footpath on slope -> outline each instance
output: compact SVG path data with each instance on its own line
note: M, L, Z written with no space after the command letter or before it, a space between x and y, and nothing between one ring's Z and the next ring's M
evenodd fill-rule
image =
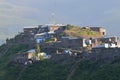
M78 63L82 60L80 59L78 60L77 60L73 66L72 66L69 74L68 75L66 80L71 80L71 78L74 74L77 68L78 68Z

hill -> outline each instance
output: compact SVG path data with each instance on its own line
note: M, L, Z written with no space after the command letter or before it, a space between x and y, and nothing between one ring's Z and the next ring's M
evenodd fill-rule
M14 45L10 46L3 44L4 45L0 46L0 55L1 53L0 58L0 80L16 80L16 77L17 79L19 72L23 69L18 65L15 66L11 65L10 61L10 57L14 54L20 51L23 51L29 48L28 47L27 45Z
M26 66L21 66L17 64L16 65L12 65L10 62L10 57L14 54L20 51L24 51L30 48L26 45L14 45L7 47L9 46L5 45L2 45L0 48L0 52L8 47L8 50L7 50L5 54L1 56L0 61L0 80L119 80L120 78L120 67L119 60L111 62L112 63L103 63L98 61L94 61L86 60L80 61L79 58L75 58L73 57L75 61L74 63L70 61L68 63L62 64L66 59L62 59L58 62L51 60L45 60L38 62L34 63L31 65L24 67Z

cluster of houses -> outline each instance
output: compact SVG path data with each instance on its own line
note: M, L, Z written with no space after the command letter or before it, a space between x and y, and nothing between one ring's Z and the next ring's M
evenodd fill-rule
M67 25L57 24L53 25L55 24L48 24L44 25L41 25L37 26L30 28L32 27L26 27L22 30L24 30L24 34L27 35L33 35L34 40L40 43L43 43L46 39L46 41L51 39L52 40L55 42L60 41L61 41L59 48L60 46L63 47L67 47L65 48L71 47L69 48L74 47L85 47L88 45L85 43L89 43L93 46L95 46L99 44L100 42L98 38L97 39L95 38L91 39L93 38L86 38L88 39L78 37L62 36L58 35L61 33L65 30ZM88 29L98 32L102 35L105 36L106 32L104 28L100 27L90 27L86 26L88 27L83 27L83 29ZM72 44L69 44L70 43Z
M29 50L25 52L20 52L16 54L11 57L11 62L16 64L17 63L25 65L31 64L36 61L46 59L50 59L51 57L51 55L48 55L48 54L44 52L39 52L41 53L36 54L36 50L34 49L30 49L32 50Z
M83 29L87 29L95 31L100 33L103 37L97 38L84 38L76 37L64 36L60 36L60 32L61 33L65 30L67 25L57 24L47 24L45 25L40 25L32 27L24 27L23 32L24 30L23 35L30 36L32 36L29 39L34 42L44 47L45 46L54 48L55 47L60 48L71 49L75 50L76 49L90 47L90 49L95 49L97 50L99 48L116 48L120 47L120 46L118 39L120 38L116 37L104 37L106 34L106 30L102 27L92 27L86 26L88 27L83 27ZM35 50L32 50L28 51L24 53L19 53L13 56L12 61L14 62L27 64L30 63L36 59L34 56L34 55L36 52ZM42 56L44 56L44 59L47 59L51 57L51 56L44 53L42 53ZM66 53L71 52L66 50L65 50ZM49 45L52 44L52 46ZM29 40L28 42L30 43Z

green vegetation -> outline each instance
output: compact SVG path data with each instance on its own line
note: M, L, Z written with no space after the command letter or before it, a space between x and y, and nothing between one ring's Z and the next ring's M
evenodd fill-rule
M79 62L79 66L77 70L73 76L72 76L71 80L119 80L120 78L120 64L118 63L104 64L99 64L98 62L84 61L80 63Z
M5 50L6 46L5 44L4 44L0 46L0 52Z
M21 67L17 65L15 66L10 65L10 57L14 54L20 51L24 51L28 50L28 46L26 45L13 45L8 48L8 46L6 45L4 45L0 47L0 49L3 49L4 51L7 50L6 54L3 55L0 59L0 80L16 80L16 77L17 79L19 72L23 69ZM0 52L2 52L1 50Z
M70 29L74 28L74 26L69 24L66 26L66 30L70 30Z
M0 58L0 80L35 80L33 79L38 80L42 79L45 80L65 80L66 77L68 73L70 68L69 64L65 65L61 65L52 61L46 60L41 61L28 66L27 68L19 65L18 64L14 65L10 63L10 57L16 53L19 52L28 50L28 46L26 45L12 45L14 46L10 46L6 54ZM1 46L0 49L6 48L7 46L5 45L3 46Z
M76 26L68 25L67 24L66 31L65 29L64 34L68 36L77 37L87 38L90 37L88 38L93 37L102 37L102 35L98 32L93 31L88 29L84 29Z
M42 61L41 61L37 63L35 63L32 65L31 65L27 68L26 69L20 78L20 80L66 80L66 77L69 71L70 67L69 65L61 65L52 61L46 60Z
M33 64L26 67L23 67L17 64L16 65L12 65L9 61L10 61L11 54L12 55L20 51L24 51L29 48L28 47L27 45L14 45L10 47L5 55L0 58L0 80L66 80L68 76L70 73L73 63L71 62L65 64L61 64L57 62L57 63L51 60L43 60L39 62L33 63ZM73 75L72 75L70 80L119 80L120 78L120 65L119 63L120 61L113 61L112 63L108 64L104 64L97 62L95 62L87 60L86 61L82 61L79 63L78 64L78 68L77 66L76 70ZM0 47L1 50L3 48L1 47ZM5 48L5 44L3 47Z
M36 44L36 48L37 54L41 52L40 49L40 45L38 44Z
M51 39L50 39L46 40L45 39L45 43L51 43L55 41Z
M66 63L65 64L61 64L61 62L65 62L66 58L66 57L58 61L46 60L42 60L38 62L36 62L30 65L26 66L21 65L17 64L15 65L11 64L10 60L11 56L19 52L23 52L30 49L28 45L18 44L20 45L7 45L3 44L5 45L0 46L0 53L5 55L1 55L0 60L0 80L66 80L74 68L73 73L70 77L72 78L69 80L119 80L120 78L120 67L119 60L115 61L111 62L113 63L105 64L105 63L103 64L99 62L92 61L86 60L76 63L78 65L75 65L75 70L73 65L76 64L71 61L66 61ZM101 36L98 32L92 31L88 29L84 29L79 27L76 27L71 25L67 25L66 29L65 29L64 33L60 34L61 36L64 35L72 36L77 37L101 37ZM39 45L37 43L37 53L41 53ZM52 48L48 48L51 49L49 50L54 52L56 50L52 50ZM22 36L18 36L20 35L16 36L17 39L21 37ZM49 40L45 42L47 43L47 42L49 43L50 41ZM77 61L77 59L73 59L76 61ZM62 51L62 50L63 49L59 50ZM40 58L41 60L41 55ZM69 57L72 58L74 57Z

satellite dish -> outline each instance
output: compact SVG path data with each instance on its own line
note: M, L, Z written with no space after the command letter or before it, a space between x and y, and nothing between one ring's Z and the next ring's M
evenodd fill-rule
M85 40L86 45L90 45L91 44L91 40Z

